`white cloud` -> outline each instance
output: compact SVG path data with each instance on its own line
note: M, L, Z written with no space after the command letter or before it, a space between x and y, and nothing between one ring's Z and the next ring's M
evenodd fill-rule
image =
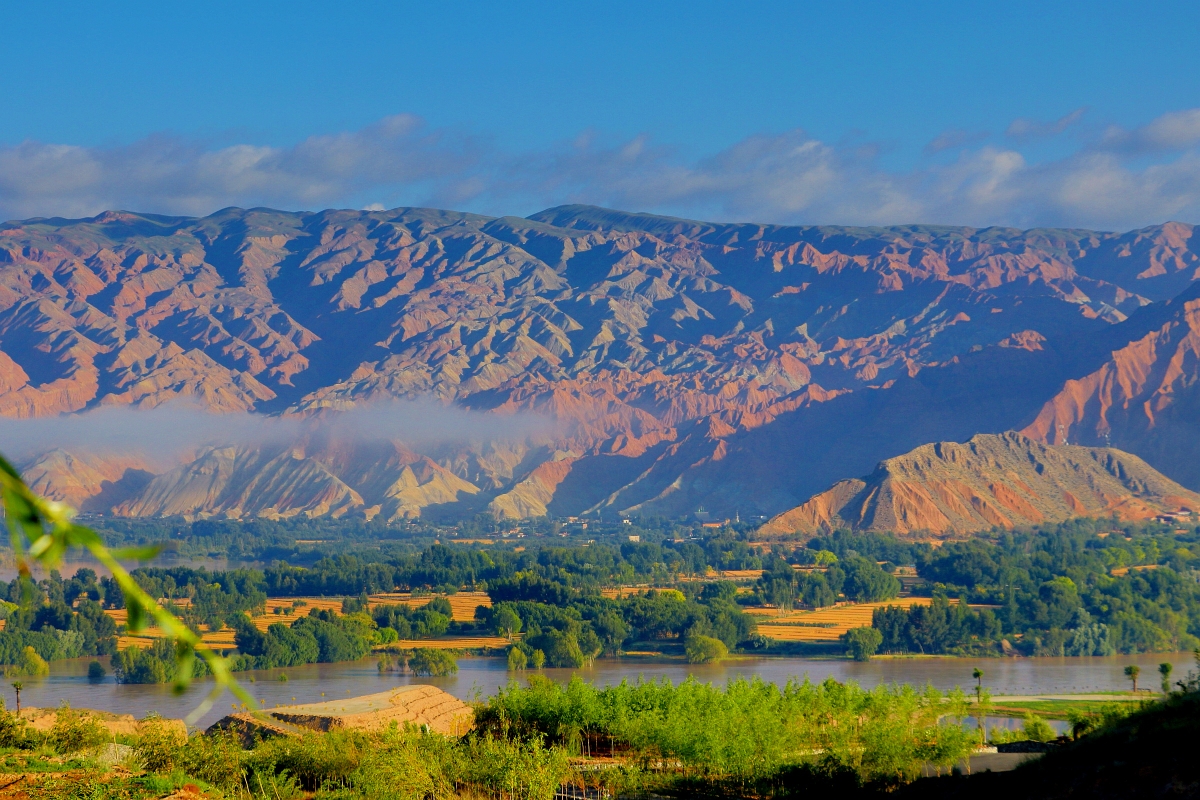
M844 146L818 140L799 130L749 137L711 156L689 161L673 148L643 136L604 145L592 130L545 151L505 152L484 138L430 128L413 116L397 115L357 131L313 137L289 148L242 144L219 148L159 134L123 147L93 148L33 142L0 148L0 217L89 216L111 208L178 214L206 214L228 205L298 208L429 205L490 213L527 213L549 205L577 202L711 219L789 223L888 224L921 222L976 225L1057 226L1128 229L1171 219L1200 221L1200 109L1174 111L1135 129L1112 128L1080 141L1069 155L1037 161L1022 143L1063 133L1081 119L1081 108L1051 123L1017 119L1007 130L1012 147L985 143L979 135L950 130L929 145L928 154L957 150L954 161L934 159L903 170L884 168L873 145Z
M1019 141L1054 137L1063 133L1081 120L1087 111L1086 107L1080 107L1055 120L1047 122L1028 118L1018 118L1011 123L1006 130L1006 135Z

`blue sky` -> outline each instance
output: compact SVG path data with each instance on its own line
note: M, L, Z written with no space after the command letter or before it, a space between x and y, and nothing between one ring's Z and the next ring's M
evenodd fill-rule
M560 202L582 202L708 218L811 223L959 223L1129 228L1171 219L1200 220L1200 3L641 3L48 3L6 7L0 76L5 114L0 119L0 216L85 215L113 206L167 213L207 213L227 205L270 205L287 208L424 204L520 216Z

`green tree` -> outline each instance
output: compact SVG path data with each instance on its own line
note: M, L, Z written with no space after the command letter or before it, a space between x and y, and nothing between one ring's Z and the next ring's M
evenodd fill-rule
M514 635L520 631L522 626L521 618L511 606L505 604L496 609L491 618L491 626L494 633L499 636L503 636L511 641Z
M453 655L444 650L429 648L423 648L415 651L409 660L408 664L414 675L420 676L441 677L452 675L458 672L457 661Z
M1140 667L1136 665L1129 665L1124 668L1124 675L1131 680L1134 693L1138 692L1137 683L1140 672Z
M685 652L688 663L696 664L717 662L728 656L728 647L719 639L701 635L694 635L687 638L685 645Z
M857 661L866 662L875 654L883 639L881 632L872 627L859 627L851 629L840 637L847 648L847 654Z
M522 671L527 668L528 658L523 650L515 646L509 648L507 659L507 667L509 671Z
M1170 679L1173 669L1173 665L1169 662L1164 662L1159 664L1158 668L1161 678L1161 687L1164 694L1170 694Z

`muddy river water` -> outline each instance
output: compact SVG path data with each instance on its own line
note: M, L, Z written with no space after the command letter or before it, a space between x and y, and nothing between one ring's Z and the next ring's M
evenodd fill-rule
M1176 678L1194 667L1191 653L1159 654L1109 657L976 659L948 658L889 658L860 663L842 659L744 658L709 666L628 658L602 659L583 670L548 669L543 672L554 680L566 682L574 675L603 686L629 679L666 677L678 683L693 674L698 680L720 684L738 676L755 677L781 684L793 679L853 681L867 687L890 683L931 684L944 691L959 685L969 692L974 685L972 670L977 666L985 672L984 683L995 695L1033 695L1122 691L1131 687L1122 669L1130 663L1141 667L1140 688L1156 688L1159 682L1158 664L1165 661L1174 664ZM510 680L503 658L461 657L457 676L445 678L415 678L407 674L379 673L376 659L239 673L239 677L264 707L374 693L408 683L431 683L463 699L490 694ZM183 695L174 695L169 686L117 685L110 676L96 683L86 677L87 658L53 663L49 678L22 678L21 705L55 707L65 700L75 707L97 708L141 717L152 711L168 717L184 717L198 705L212 684L200 680ZM226 694L197 723L202 728L229 712L234 698ZM13 705L13 692L7 680L0 688L9 708Z

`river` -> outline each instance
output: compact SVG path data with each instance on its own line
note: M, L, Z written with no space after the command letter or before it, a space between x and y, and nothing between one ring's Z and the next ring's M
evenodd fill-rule
M984 685L995 695L1023 695L1121 691L1130 688L1122 670L1130 663L1141 667L1140 687L1157 688L1159 662L1173 662L1177 679L1194 667L1191 653L1159 654L1108 657L977 659L949 658L881 658L864 664L842 659L744 658L713 665L690 665L680 662L656 662L637 659L602 659L583 670L547 669L544 674L563 683L575 675L604 686L626 679L666 677L678 682L693 674L698 680L722 684L736 676L758 677L781 684L791 679L854 681L867 687L891 683L930 684L945 691L959 685L969 692L974 685L972 670L977 666L984 671ZM264 707L368 694L409 683L433 684L463 699L491 694L510 679L504 658L461 657L457 676L445 678L415 678L407 674L379 673L376 659L239 673L239 678ZM49 678L23 678L22 706L56 707L65 700L74 707L96 708L141 717L153 711L168 717L184 717L200 703L211 684L200 680L181 696L174 695L169 685L118 685L110 677L92 683L86 676L87 658L52 663ZM197 723L202 729L230 711L234 699L226 693ZM11 709L14 691L4 684L3 696Z

